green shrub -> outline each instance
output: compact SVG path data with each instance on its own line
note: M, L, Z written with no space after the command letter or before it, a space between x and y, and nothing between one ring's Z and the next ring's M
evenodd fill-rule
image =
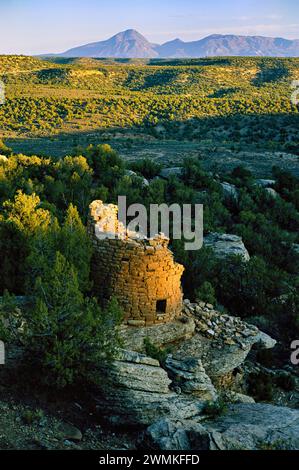
M44 418L44 413L42 409L35 410L25 409L21 414L21 418L22 422L26 425L39 424L41 424Z
M227 405L225 401L222 397L220 397L215 401L210 401L205 404L202 410L203 414L207 415L212 418L214 418L222 415L226 413L227 411Z
M246 182L251 179L253 178L253 176L251 172L246 168L242 166L236 166L231 173L232 178L233 178L238 181L238 180L242 182Z
M262 372L257 373L253 373L249 375L248 382L248 391L250 395L254 397L258 401L271 401L273 398L273 384L272 379L270 375Z
M287 440L280 439L273 442L269 442L261 441L258 446L258 449L261 450L271 451L271 450L275 451L280 450L290 450L290 442Z
M17 339L18 333L17 333L22 324L22 317L21 312L17 305L15 297L9 294L9 293L6 289L2 298L0 302L0 340L8 343L13 341Z
M296 381L294 377L290 374L286 372L281 372L275 378L275 384L282 389L286 391L291 391L295 389L296 387Z
M148 158L140 160L130 163L130 169L135 172L139 173L148 179L152 179L160 173L162 166L158 163L155 162Z
M147 355L159 361L159 363L163 366L169 353L170 353L170 348L167 348L163 349L158 347L154 345L148 337L147 336L144 340L144 344L146 352Z
M215 291L211 283L207 281L200 286L200 288L195 291L195 296L196 300L202 301L211 304L216 304L217 300L216 299Z
M273 351L270 349L261 349L261 350L257 352L256 359L260 364L266 367L271 367L273 364L274 360L273 355Z
M61 254L57 252L53 268L49 266L43 278L37 278L33 292L34 306L25 316L24 338L29 359L40 370L40 376L45 383L61 388L79 381L93 381L98 375L95 371L99 365L111 361L118 346L117 326L121 319L121 311L115 299L112 300L106 309L102 310L94 299L84 298L79 289L77 273Z
M9 156L12 154L12 149L6 146L4 142L0 139L0 155Z

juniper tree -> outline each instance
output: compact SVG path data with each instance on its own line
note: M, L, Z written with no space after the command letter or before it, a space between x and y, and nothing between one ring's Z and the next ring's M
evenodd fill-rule
M42 379L47 383L61 388L79 381L95 381L100 378L96 368L111 360L118 346L117 326L121 318L121 311L116 301L112 300L105 310L101 310L95 299L84 298L80 291L77 272L61 253L57 251L53 267L49 266L42 278L37 278L33 291L34 303L33 309L27 312L25 320L25 339L28 355L40 371Z
M91 253L91 243L86 230L79 215L77 208L71 204L68 208L60 234L60 241L59 248L69 262L77 269L78 275L79 286L82 292L85 292L89 287L89 277Z

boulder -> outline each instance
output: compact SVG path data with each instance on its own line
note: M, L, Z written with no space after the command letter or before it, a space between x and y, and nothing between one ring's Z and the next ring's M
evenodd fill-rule
M216 311L212 308L213 306L202 302L196 303L192 303L189 301L184 301L184 311L185 315L190 316L196 326L196 333L187 341L179 343L175 349L176 354L182 357L190 357L200 359L205 370L209 377L213 378L223 376L231 372L242 364L245 360L253 346L257 348L268 349L275 347L276 341L268 335L260 330L255 326L242 321L240 318L227 315Z
M299 450L299 410L282 407L266 404L239 404L230 406L228 413L221 417L209 423L204 424L206 429L214 434L217 433L219 448L223 448L229 450L237 449L246 450L271 449L286 449Z
M201 360L206 372L211 378L223 376L234 370L244 362L250 351L254 343L252 339L246 342L243 347L236 343L231 345L225 344L215 347L212 340L198 333L187 342L182 343L176 352L182 356L197 358Z
M274 199L278 198L279 196L278 192L275 189L271 188L265 188L265 190L269 197L273 198Z
M210 436L203 426L198 423L190 421L191 422L181 422L176 420L172 420L168 418L159 420L151 425L142 436L142 448L148 448L152 450L192 450L190 449L199 450L208 450L210 447ZM192 440L196 435L196 441Z
M135 172L131 170L126 170L125 174L130 177L132 178L136 178L140 180L142 182L143 186L149 186L149 181L145 178L142 176L140 176Z
M292 247L295 253L299 255L299 244L294 244L296 243L292 244Z
M230 199L234 201L237 201L238 199L238 191L235 185L225 182L220 182L225 198Z
M192 429L197 426L194 436L200 442L207 442L207 433L200 434L197 421L203 418L203 409L206 402L217 400L217 393L212 381L216 383L243 363L253 345L257 344L262 347L273 347L275 341L255 326L246 324L238 318L217 312L212 305L202 302L195 304L186 299L184 303L182 317L172 322L145 327L122 325L120 332L124 349L120 350L110 367L104 367L101 373L100 394L96 398L99 415L113 425L124 426L147 426L162 418L184 421L191 420ZM147 337L157 347L162 348L171 344L172 354L168 355L162 368L157 360L146 355L144 341ZM184 445L185 439L184 431L179 431L172 442L168 436L163 445L168 446ZM233 401L249 402L251 398L235 394Z
M228 390L223 394L223 398L224 398L226 402L232 403L236 403L251 404L255 403L255 402L254 398L244 394L229 390Z
M185 419L197 416L201 411L204 405L203 401L193 399L170 390L171 381L168 376L166 371L160 367L159 362L147 356L131 351L122 350L110 368L102 370L104 377L100 385L100 394L96 398L98 412L102 419L106 419L111 425L132 426L149 425L158 419L165 416L176 416Z
M210 379L206 373L204 368L200 359L191 357L184 357L169 355L166 360L165 367L168 372L169 377L172 379L174 386L180 389L183 393L192 395L201 399L202 400L214 401L217 397L217 393Z
M257 185L264 188L269 188L275 185L276 183L276 181L271 179L257 179L256 182Z
M242 339L242 344L237 343L232 340L233 344L223 344L215 345L212 340L198 333L187 342L182 343L179 347L176 353L188 357L192 356L200 359L208 376L212 378L223 376L231 372L238 367L244 362L253 346L254 345L259 343L259 336L252 336ZM269 339L269 344L276 344L275 340Z
M163 394L169 394L169 386L171 382L168 377L166 372L161 368L159 362L155 359L137 353L132 351L126 351L122 350L118 360L114 361L113 366L110 371L109 378L111 380L116 381L121 388L143 391L155 392Z
M261 331L260 330L255 339L256 339L255 344L254 342L255 347L257 347L263 349L272 349L276 344L278 342L267 334Z
M212 248L215 254L219 258L225 258L228 256L237 255L241 256L244 261L249 261L250 257L248 252L243 242L241 237L231 234L223 234L213 232L204 237L204 246Z
M59 430L63 436L64 439L71 441L81 441L83 437L81 431L70 423L61 423Z
M124 325L120 328L120 335L124 348L127 349L140 352L145 352L145 346L144 341L147 337L156 347L161 347L191 338L195 331L195 324L192 318L187 318L183 319L179 319L168 323L136 328Z
M160 171L159 175L161 178L168 179L172 176L181 177L183 172L183 168L181 167L172 167L170 168L165 168Z
M199 420L161 419L151 425L144 434L143 441L144 446L151 449L192 451L209 450L281 450L299 450L299 410L265 404L237 404L230 406L226 414L213 420L197 422Z
M162 430L154 428L157 438L149 437L153 445L158 445L162 449L182 449L187 445L192 449L230 447L218 430L203 429L201 421L205 418L203 414L205 402L217 400L217 392L212 382L217 383L243 363L253 345L264 347L274 347L275 341L255 326L246 324L238 318L217 312L212 305L201 302L195 305L186 299L183 307L184 315L178 320L169 323L137 328L128 325L121 328L121 335L126 348L120 351L110 367L106 366L101 372L100 393L96 398L97 408L101 417L113 425L131 427L148 426L160 419L170 419L162 425ZM157 360L142 354L145 350L144 340L147 337L156 347L164 347L171 344L173 353L168 355L162 368ZM252 398L231 391L226 401L252 404Z
M122 326L120 333L124 349L145 353L144 339L148 338L152 344L159 348L171 345L173 352L173 361L177 360L177 369L186 368L186 364L191 367L191 360L195 361L192 367L196 364L199 381L195 380L184 384L184 394L188 388L191 394L191 388L196 395L196 389L202 378L207 386L207 379L201 374L206 373L211 378L225 375L241 365L245 360L252 347L266 349L275 347L276 342L273 338L259 330L256 326L247 324L238 318L223 314L214 310L212 305L208 305L204 303L192 303L188 300L184 300L184 317L178 320L163 324L137 328L128 326ZM184 365L182 361L187 361ZM200 386L198 391L200 395Z

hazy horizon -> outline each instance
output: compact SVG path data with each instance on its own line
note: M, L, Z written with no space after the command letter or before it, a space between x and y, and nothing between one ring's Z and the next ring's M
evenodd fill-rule
M299 17L299 3L295 0L265 0L261 2L257 0L229 0L225 2L218 0L209 2L201 0L167 0L163 2L156 0L150 2L142 0L137 1L131 0L124 2L117 0L86 0L83 5L79 0L56 0L40 2L36 0L2 0L0 4L1 27L0 32L0 54L26 54L31 55L47 53L60 53L68 49L85 44L105 40L119 32L129 29L134 29L141 33L151 42L160 44L178 38L186 42L200 39L212 34L232 34L250 36L254 35L292 39L299 39L299 25L293 19Z

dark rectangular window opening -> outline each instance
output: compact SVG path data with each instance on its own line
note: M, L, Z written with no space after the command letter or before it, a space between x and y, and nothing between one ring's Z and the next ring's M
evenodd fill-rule
M156 303L156 310L157 314L164 314L166 313L166 309L167 303L166 299L162 299L164 300L158 300Z

